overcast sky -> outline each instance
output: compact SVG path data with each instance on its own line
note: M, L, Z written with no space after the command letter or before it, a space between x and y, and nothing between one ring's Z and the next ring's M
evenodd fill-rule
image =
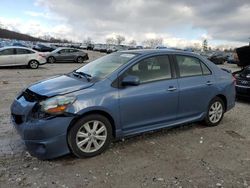
M105 42L106 38L120 34L126 36L126 42L135 39L139 45L144 39L160 37L164 39L164 44L168 46L179 46L181 47L196 43L200 44L203 39L207 37L209 45L215 46L219 45L240 46L248 43L250 35L250 0L177 0L97 0L25 0L19 1L1 0L0 13L0 23L9 29L15 30L35 36L41 36L47 34L57 37L65 38L76 41L83 41L86 37L90 37L96 42Z

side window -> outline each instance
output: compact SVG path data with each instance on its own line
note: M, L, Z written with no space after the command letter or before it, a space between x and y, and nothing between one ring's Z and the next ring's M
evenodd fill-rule
M180 77L195 76L201 75L203 74L202 71L201 64L199 59L193 57L180 55L176 55L176 58L180 73Z
M26 49L16 48L16 54L20 54L19 55L24 54L28 54L35 53L31 51Z
M70 53L75 53L80 51L74 49L70 49Z
M61 49L63 50L60 50L59 49L58 54L64 54L65 53L65 49Z
M14 49L12 48L8 49L7 49L0 51L0 55L14 55Z
M170 79L172 77L171 75L171 71L170 62L168 56L156 56L154 57L146 58L130 68L129 68L125 74L125 75L129 75L138 76L140 80L141 83L143 83L160 80L166 79Z
M211 72L205 64L201 62L202 70L204 75L208 75L212 73Z

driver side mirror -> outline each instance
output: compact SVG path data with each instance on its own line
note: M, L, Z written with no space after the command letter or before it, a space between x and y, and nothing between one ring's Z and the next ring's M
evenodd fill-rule
M136 86L140 84L140 80L138 76L135 76L129 75L125 77L124 77L122 81L122 86Z

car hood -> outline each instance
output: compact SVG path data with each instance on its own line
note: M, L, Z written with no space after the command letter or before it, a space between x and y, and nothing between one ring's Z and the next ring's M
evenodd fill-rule
M68 75L60 75L62 76L57 76L49 79L43 80L32 85L28 88L29 90L42 96L51 97L56 95L60 95L69 93L80 90L90 87L94 85L94 83L88 82L83 78L84 79L79 79L72 77L71 77Z
M238 54L239 61L238 65L241 66L245 67L246 66L250 65L250 46L244 46L242 47L236 49L237 56Z

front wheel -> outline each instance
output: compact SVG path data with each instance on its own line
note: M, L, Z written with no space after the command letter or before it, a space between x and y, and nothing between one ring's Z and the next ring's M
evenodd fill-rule
M29 68L33 69L37 69L39 66L39 62L35 60L31 60L28 65L29 67Z
M112 127L108 119L106 117L96 114L92 114L94 115L89 115L84 117L76 122L71 128L68 132L68 137L67 135L68 143L68 144L73 154L80 158L85 157L90 157L95 156L103 152L108 147L111 142L112 138Z
M225 109L224 103L222 99L218 97L216 97L210 102L207 113L205 119L205 124L208 126L217 126L220 122L222 119L224 115Z

